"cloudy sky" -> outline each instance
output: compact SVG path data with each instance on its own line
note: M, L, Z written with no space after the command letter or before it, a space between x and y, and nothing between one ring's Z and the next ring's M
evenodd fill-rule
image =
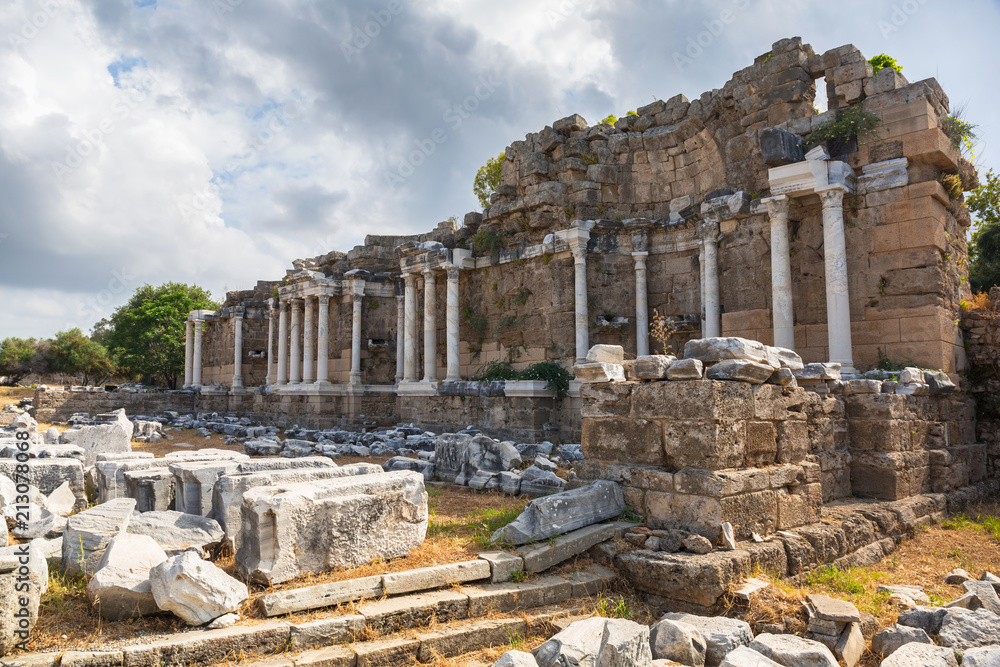
M143 283L195 282L216 294L281 277L291 260L360 245L367 233L416 233L478 207L470 188L477 168L513 141L573 112L592 122L680 92L692 98L722 83L781 38L799 34L819 52L851 42L870 57L884 51L898 58L911 81L934 76L981 131L980 164L989 167L996 158L1000 88L992 68L1000 59L1000 4L995 0L841 0L837 2L800 0L299 0L3 0L0 4L0 332L0 336L46 336L75 325L87 331Z

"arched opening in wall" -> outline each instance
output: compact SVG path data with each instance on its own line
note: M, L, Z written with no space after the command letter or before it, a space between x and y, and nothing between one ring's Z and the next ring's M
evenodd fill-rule
M825 76L816 81L816 96L813 104L818 115L824 113L830 109L830 99L834 94L831 86L829 86Z

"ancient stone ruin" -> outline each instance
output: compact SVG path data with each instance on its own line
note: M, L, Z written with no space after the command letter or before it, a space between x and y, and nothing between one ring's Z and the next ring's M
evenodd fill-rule
M718 615L735 599L749 600L768 584L750 574L795 578L822 567L876 564L914 531L1000 491L999 311L966 314L969 212L960 198L978 179L943 129L950 102L934 78L912 83L890 67L878 71L850 44L818 55L797 37L781 41L726 83L692 101L681 95L641 107L612 126L569 116L507 147L500 185L486 210L412 237L368 236L363 247L295 261L284 277L229 294L219 311L193 311L187 322L184 390L169 392L40 387L32 403L35 420L78 424L67 432L41 435L26 414L8 429L30 432L29 498L37 519L12 534L26 545L0 549L0 590L6 595L20 572L32 582L27 624L34 626L49 566L90 577L86 593L96 613L110 621L167 613L200 630L98 653L34 654L26 664L210 664L251 652L269 665L425 663L545 628L546 641L530 652L509 651L495 665L591 664L648 667L656 665L857 665L866 649L885 657L884 665L922 665L992 664L1000 650L998 581L949 572L967 594L934 608L921 589L893 589L899 622L878 632L851 603L811 594L803 633ZM533 498L518 517L488 535L490 546L465 561L317 583L310 578L406 556L428 540L428 491L455 488ZM619 618L565 619L547 608L603 594L616 578L664 616L651 627ZM134 438L158 443L171 428L224 436L244 451L190 448L158 457L130 450ZM18 444L7 432L0 435L0 510L12 502ZM878 117L871 135L816 139L859 109ZM0 655L11 651L17 618L0 608ZM242 624L239 614L255 587L268 588L253 604L265 620ZM910 362L893 373L875 368L887 359ZM218 565L230 549L237 580ZM585 568L555 570L579 557L593 560ZM829 112L812 106L825 84ZM342 455L380 460L337 466ZM502 364L509 380L482 372Z

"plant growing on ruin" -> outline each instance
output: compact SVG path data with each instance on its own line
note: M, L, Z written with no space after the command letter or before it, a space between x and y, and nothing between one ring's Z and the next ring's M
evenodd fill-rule
M673 347L669 342L670 337L675 333L675 327L667 317L660 314L656 308L653 309L654 316L650 322L649 331L650 338L657 343L661 354L668 354L673 351Z
M601 120L601 124L605 124L613 126L617 123L618 119L614 114L610 114Z
M859 143L871 138L882 121L881 117L865 110L859 105L848 109L838 111L836 120L812 132L806 139L806 145L808 149L821 144L843 144L857 138Z
M942 130L949 138L954 147L960 150L963 156L967 157L971 161L975 159L975 149L978 138L977 130L979 126L964 119L965 107L960 107L951 115L942 121Z
M504 248L506 237L502 234L484 227L478 230L472 237L473 252L475 256L489 256L499 252Z
M519 373L519 379L545 381L547 388L560 398L568 395L569 387L572 376L569 371L557 362L552 360L534 363Z
M941 174L937 180L944 188L948 194L951 200L958 200L962 199L963 189L961 178L958 174Z
M876 74L882 69L890 68L899 73L902 73L903 68L894 58L883 53L872 58L868 61Z
M514 294L511 299L512 303L519 307L526 305L529 298L532 294L531 290L525 287L520 287Z
M505 152L501 152L497 157L488 159L486 163L478 170L474 181L473 190L483 209L487 208L490 204L490 199L502 182L501 172L503 163L505 159Z

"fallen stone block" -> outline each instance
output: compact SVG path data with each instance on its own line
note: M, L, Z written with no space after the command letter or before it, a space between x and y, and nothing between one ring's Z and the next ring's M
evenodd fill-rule
M47 586L48 578L47 567L44 572L44 580L41 572L35 565L39 559L29 544L24 544L6 549L0 556L0 600L5 601L0 606L0 657L11 654L21 642L28 641L37 621L41 597ZM44 566L44 558L40 562Z
M500 659L493 663L492 667L538 667L538 663L532 654L519 651L508 651L502 655Z
M672 364L676 361L676 357L669 355L647 355L637 357L632 367L632 373L636 380L663 380L667 379L669 370Z
M709 667L719 666L725 656L742 646L749 646L754 637L749 625L741 620L722 617L710 617L681 613L668 613L661 619L684 623L698 630L705 642L706 647L705 658L705 664Z
M544 496L557 493L562 492L566 485L566 481L555 474L541 469L536 466L532 465L525 470L521 475L519 489L520 493L524 495L536 496Z
M1000 636L1000 616L985 608L974 611L955 609L948 610L943 619L938 637L939 644L960 652L969 649L996 645Z
M150 570L167 559L167 555L150 536L121 534L111 540L97 566L97 570L87 586L87 598L102 617L109 620L121 620L152 615L160 612L152 594L149 578Z
M25 482L36 488L37 492L47 497L68 481L76 500L76 509L85 509L88 505L85 489L83 464L80 460L74 459L36 459L32 460L26 472L17 473L18 462L13 459L0 459L0 476L13 480L17 476L19 482Z
M192 549L201 557L219 545L224 537L224 533L216 520L205 517L173 511L135 513L129 523L127 530L129 534L148 536L156 541L170 557Z
M1000 617L1000 599L993 584L988 581L967 581L962 584L967 592L974 593L979 599L983 608L987 609Z
M107 417L106 421L97 425L81 427L63 432L60 437L61 443L77 445L85 451L85 464L92 465L96 462L97 453L125 453L131 451L131 443L134 427L131 421L127 417L123 408L106 415L99 415L98 418Z
M62 565L67 572L74 574L95 572L106 547L115 536L126 532L135 506L134 499L118 498L84 511L69 518L63 538Z
M499 583L510 581L516 573L524 570L524 561L522 557L513 555L503 551L481 552L478 557L489 563L491 570L491 583Z
M116 498L129 497L124 475L128 472L149 470L160 467L151 457L140 457L136 452L136 458L126 458L120 455L105 461L106 455L101 455L94 465L97 487L98 503L103 503Z
M297 483L339 478L360 474L380 474L384 471L378 465L361 463L342 466L293 468L295 469L235 473L224 475L215 483L212 494L212 510L211 517L217 521L225 532L225 540L233 547L234 551L238 550L241 543L242 498L249 489L267 486L278 486ZM298 462L308 459L282 459L283 461Z
M212 512L212 497L214 486L221 476L238 471L238 462L230 460L217 460L215 461L195 461L175 463L170 464L169 468L175 479L175 507L177 511L204 516L210 516Z
M434 460L435 473L438 479L466 486L478 470L488 473L498 473L515 469L521 465L521 455L511 443L500 442L483 435L471 436L467 434L445 434L435 439Z
M739 646L725 656L719 667L780 667L779 663L777 663L747 646Z
M550 543L534 548L528 548L518 553L523 557L525 570L532 573L539 573L586 551L597 544L615 538L615 528L608 524L600 524L587 526L555 538Z
M235 557L242 574L255 581L273 584L287 581L303 574L324 572L339 567L353 567L369 562L376 557L389 558L404 556L423 542L427 527L427 497L424 491L423 477L416 473L399 471L378 475L364 475L277 487L262 487L249 490L244 495L241 545Z
M149 578L153 595L157 605L162 610L172 612L191 626L204 625L225 614L237 611L250 596L246 585L231 577L211 563L203 560L193 553L187 552L167 560L151 569Z
M153 468L146 470L136 470L126 471L123 476L125 484L126 496L137 500L137 512L160 512L172 510L175 506L175 485L174 476L168 468Z
M532 654L540 667L551 667L574 664L591 664L621 667L651 667L652 663L649 628L628 620L596 617L573 623L534 650Z
M704 368L703 362L697 359L682 359L676 361L671 364L667 372L667 380L674 381L699 380L703 378Z
M704 667L706 659L706 645L704 637L694 626L683 622L666 619L658 622L650 628L650 641L653 660L669 660L693 667Z
M435 477L436 472L434 463L426 460L410 458L401 456L397 456L388 460L383 466L386 471L407 470L419 473L424 476L425 482L432 481Z
M757 636L750 644L750 648L764 655L774 661L786 667L838 667L838 663L835 657L828 647L819 642L801 637L790 635L779 635L764 633Z
M776 349L757 341L736 337L717 337L691 340L685 344L684 353L684 359L697 359L706 364L717 364L724 361L735 360L749 361L768 366L774 371L782 367L781 360Z
M764 384L776 370L771 366L744 359L730 359L712 365L706 374L708 379L717 380L740 381L755 384Z
M878 655L887 657L904 645L911 643L933 644L932 640L923 629L896 624L879 631L872 637L871 644L872 651Z
M454 584L491 578L490 564L484 560L474 560L416 569L386 574L382 578L383 591L387 595L395 595L444 587Z
M912 643L905 645L881 662L881 667L959 667L956 659L954 650L944 647L935 646L930 644Z
M624 351L623 346L599 344L591 347L588 352L586 358L586 362L593 363L624 364Z
M574 365L573 369L576 379L586 384L612 382L625 382L624 366L618 364L606 363L583 363Z
M998 644L991 647L986 647L971 649L967 651L963 654L962 667L997 667L1000 663L1000 640L998 640Z
M621 487L616 483L604 480L600 480L583 487L532 500L517 519L495 532L492 538L494 542L505 541L515 545L544 540L553 536L617 517L625 511L625 505Z

